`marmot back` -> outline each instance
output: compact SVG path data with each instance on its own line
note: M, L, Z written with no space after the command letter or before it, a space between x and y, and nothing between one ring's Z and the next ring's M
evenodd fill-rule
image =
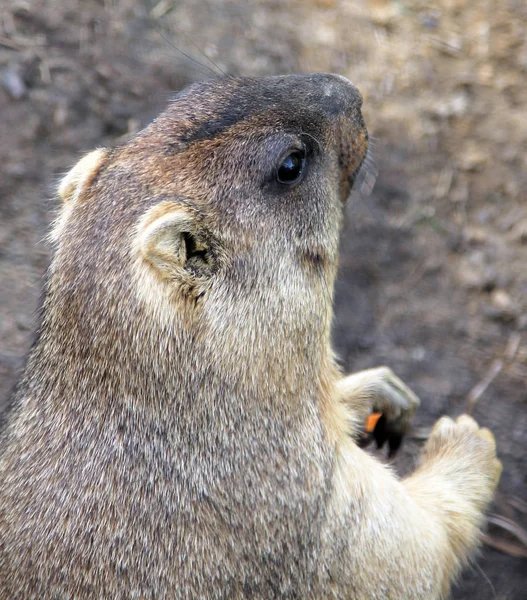
M403 482L355 445L355 427L373 409L382 411L395 434L402 436L419 401L386 367L341 378L329 342L341 212L367 151L368 135L360 112L361 98L353 84L339 76L319 74L256 79L232 77L195 85L176 96L166 111L131 142L114 150L96 150L81 160L61 183L62 210L51 235L56 250L48 274L40 328L0 444L0 599L241 598L439 598L476 544L478 528L500 474L492 436L467 417L458 422L440 421L427 446L421 468Z

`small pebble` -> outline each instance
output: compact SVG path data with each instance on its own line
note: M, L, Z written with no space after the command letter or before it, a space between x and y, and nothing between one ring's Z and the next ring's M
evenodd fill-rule
M3 72L1 81L2 85L12 99L17 100L24 98L27 94L27 88L20 74L16 69L8 68Z
M497 289L492 292L491 297L491 301L494 306L499 309L505 310L510 309L512 305L512 301L509 295L505 290L501 289Z

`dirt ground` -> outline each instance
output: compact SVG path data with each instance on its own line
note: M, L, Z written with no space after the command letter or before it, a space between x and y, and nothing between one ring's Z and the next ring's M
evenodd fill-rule
M474 417L495 432L504 471L479 560L463 575L453 594L454 599L527 599L527 457L525 451L527 417L527 3L523 0L459 0L263 1L204 0L200 2L164 0L2 0L0 8L0 410L5 404L30 344L41 281L50 256L45 237L54 214L53 186L86 149L120 144L157 114L174 91L195 80L217 76L220 71L247 76L317 70L342 73L361 89L378 175L373 194L365 195L376 176L374 167L348 206L336 300L335 342L345 368L349 371L384 364L391 366L422 398L413 433L395 462L402 475L414 466L426 430L441 414L458 415L472 399Z

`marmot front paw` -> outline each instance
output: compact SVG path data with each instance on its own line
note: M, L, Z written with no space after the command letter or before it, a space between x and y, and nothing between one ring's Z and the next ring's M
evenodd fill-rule
M460 490L465 491L467 495L482 511L490 501L499 481L502 469L502 465L496 456L496 445L494 436L488 428L480 428L475 420L467 415L462 415L455 421L448 417L443 417L437 421L425 447L424 454L424 461L437 461L448 460L448 475L460 479Z
M412 417L420 403L419 399L409 387L386 366L361 371L344 378L339 385L341 398L352 410L357 411L363 420L371 413L383 413L372 432L379 448L388 442L390 455L394 454L399 447L403 437L409 429Z

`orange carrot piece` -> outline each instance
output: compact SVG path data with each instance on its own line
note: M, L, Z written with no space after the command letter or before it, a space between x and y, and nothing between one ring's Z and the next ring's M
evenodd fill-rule
M382 415L382 413L376 412L378 413L373 413L369 415L366 421L365 428L365 432L367 433L372 433L376 426L378 421Z

